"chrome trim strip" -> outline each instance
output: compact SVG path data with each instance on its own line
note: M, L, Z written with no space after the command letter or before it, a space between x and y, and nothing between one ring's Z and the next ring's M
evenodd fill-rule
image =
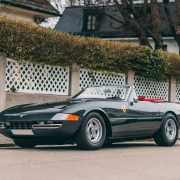
M133 87L129 85L128 87L129 87L127 95L125 101L127 101L129 99L131 91Z
M44 124L42 125L38 124L33 124L32 127L34 129L54 129L62 127L62 124Z

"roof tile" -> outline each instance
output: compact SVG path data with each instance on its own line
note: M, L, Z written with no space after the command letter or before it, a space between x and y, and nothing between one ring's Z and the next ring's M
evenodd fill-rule
M48 0L0 0L1 3L4 3L16 6L22 6L26 8L29 8L35 10L39 11L37 10L45 11L51 13L57 14L58 15L59 13L50 3Z

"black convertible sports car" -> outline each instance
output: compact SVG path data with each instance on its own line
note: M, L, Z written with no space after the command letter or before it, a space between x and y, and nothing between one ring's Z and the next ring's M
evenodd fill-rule
M137 97L133 86L127 85L111 85L109 86L95 86L86 88L70 99L65 101L43 104L27 104L9 108L0 113L0 133L12 139L16 145L26 148L32 148L37 145L44 144L60 144L75 143L82 149L86 149L93 150L98 149L107 144L128 140L153 138L158 146L171 146L176 143L178 136L178 123L180 120L180 105L174 103L164 102L160 99L146 99Z

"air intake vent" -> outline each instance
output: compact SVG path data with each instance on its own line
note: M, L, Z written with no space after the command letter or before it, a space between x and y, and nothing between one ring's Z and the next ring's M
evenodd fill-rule
M8 128L11 129L32 129L32 122L10 122L10 124Z

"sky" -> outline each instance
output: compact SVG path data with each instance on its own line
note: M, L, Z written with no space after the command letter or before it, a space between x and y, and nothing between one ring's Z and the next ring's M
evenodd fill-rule
M65 0L50 0L51 5L53 6L62 14L64 10L65 6L66 5ZM46 21L41 23L40 25L44 27L45 27L49 28L54 29L54 28L58 21L60 17L56 17L54 18L50 18L46 19Z

